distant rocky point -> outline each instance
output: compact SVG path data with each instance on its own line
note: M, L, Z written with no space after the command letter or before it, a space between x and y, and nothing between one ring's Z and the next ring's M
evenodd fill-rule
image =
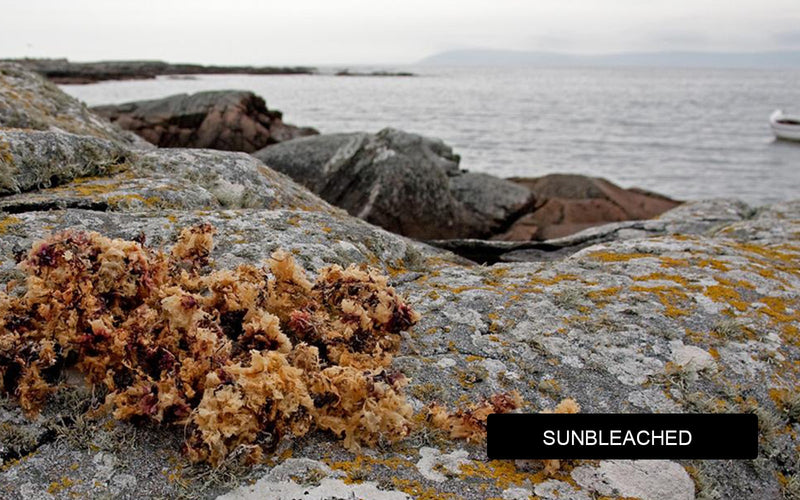
M287 67L267 66L263 67L245 66L210 66L195 64L176 64L159 61L111 61L89 62L71 62L66 59L6 59L0 61L17 63L30 70L34 71L59 84L85 84L108 80L152 79L164 75L217 74L283 75L300 74L315 74L316 68L299 66Z
M232 151L253 152L269 145L295 138L318 134L315 129L308 127L297 127L283 122L281 111L268 110L265 100L250 91L209 91L192 94L180 94L159 99L93 107L93 111L124 129L134 132L149 142L160 147L205 148Z
M111 80L130 80L153 79L159 76L166 76L171 78L190 79L194 75L221 74L272 75L321 75L316 68L304 66L221 66L141 60L119 61L71 62L65 58L45 59L31 58L21 59L0 59L0 62L15 63L40 74L57 84L88 84ZM382 70L360 71L345 68L334 73L335 76L373 77L412 77L417 75L411 72Z
M352 71L348 69L343 69L335 73L335 76L347 76L370 77L412 77L417 76L415 73L403 71L387 71L381 70L364 72L356 71Z

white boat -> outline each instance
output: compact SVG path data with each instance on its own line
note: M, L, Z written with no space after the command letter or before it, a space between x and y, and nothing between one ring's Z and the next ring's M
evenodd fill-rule
M776 110L770 117L770 124L773 131L777 138L785 140L800 141L800 116L784 114L782 110Z

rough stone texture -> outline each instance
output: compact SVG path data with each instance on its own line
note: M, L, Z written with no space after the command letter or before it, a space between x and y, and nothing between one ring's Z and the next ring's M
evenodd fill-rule
M482 263L540 261L560 259L588 246L605 242L637 239L667 235L711 235L724 228L727 233L749 231L743 238L757 238L761 235L771 236L778 231L777 237L790 238L785 227L770 225L771 217L783 216L779 211L784 204L777 204L768 211L768 217L763 220L757 215L758 211L737 200L709 199L681 205L649 220L639 220L610 223L589 228L573 234L540 242L505 241L468 239L430 240L429 243ZM745 224L741 226L732 223L741 221Z
M623 189L601 178L592 178L579 175L554 174L535 179L517 178L509 179L533 191L537 202L532 211L515 221L508 230L496 238L504 240L544 240L562 237L599 224L620 221L649 219L677 206L679 202L656 194L634 189Z
M695 498L694 484L684 468L674 462L663 460L651 460L631 461L619 460L617 461L601 461L598 467L586 466L577 467L572 473L572 477L578 484L602 495L613 495L640 498L644 500L660 500L664 499L681 500L690 500Z
M323 462L306 459L289 459L277 466L251 486L243 486L226 494L219 496L217 500L258 500L272 498L291 498L317 500L359 498L381 500L411 500L410 496L402 492L391 490L379 489L374 482L347 483L340 478L347 476L340 471L333 470ZM327 476L316 484L298 484L294 478L306 478L312 474Z
M406 440L352 454L334 436L316 431L299 440L284 440L266 464L243 466L233 458L216 469L190 464L181 455L182 433L168 429L84 418L91 391L69 375L37 421L27 421L12 398L0 400L0 498L203 498L308 497L518 498L533 494L543 498L586 498L636 496L643 498L792 498L800 473L797 411L800 346L800 200L754 210L742 204L717 200L683 205L653 221L617 224L570 237L585 247L558 260L480 266L385 231L318 201L319 210L290 209L299 194L276 199L276 207L189 210L127 205L106 209L25 209L24 197L56 195L60 187L16 195L16 214L0 213L0 285L23 278L15 262L37 239L62 229L93 230L115 237L144 239L156 248L172 244L183 227L207 221L218 229L213 256L217 269L259 263L278 247L292 251L303 266L312 271L326 264L364 262L382 269L423 318L404 338L393 365L412 380L405 390L421 424ZM500 391L519 390L528 412L551 409L564 397L574 398L585 412L753 412L759 416L759 459L748 461L625 462L619 461L565 463L550 477L535 468L527 471L512 461L488 461L483 445L454 441L424 425L425 406L435 401L452 408ZM277 194L301 189L280 175L249 168L245 154L183 150L141 154L123 174L133 172L126 189L136 192L136 180L175 176L219 201L219 193L234 192L235 205L245 205L238 188L214 190L222 181L244 186L260 171L266 192L273 178Z
M270 167L288 175L334 205L344 208L351 214L396 233L421 239L486 237L506 226L510 219L532 202L530 192L504 180L477 174L464 174L458 169L459 157L442 141L391 129L385 129L374 135L362 133L334 134L292 141L261 150L254 155Z
M40 188L54 187L79 177L106 175L119 170L119 165L125 162L126 150L113 142L92 137L56 132L41 132L0 129L0 195L24 192Z
M326 263L369 262L393 274L396 285L423 315L394 364L413 380L407 391L416 409L434 400L455 406L463 395L470 400L502 390L519 389L531 411L553 407L561 397L574 397L586 411L750 411L783 421L761 435L762 459L752 462L682 462L724 498L739 498L741 491L754 498L776 498L782 493L775 474L797 475L795 423L771 399L769 389L797 390L797 372L792 368L800 359L796 326L800 320L800 243L800 202L760 211L758 219L743 220L696 235L660 235L599 243L558 262L469 266L347 216L334 217L325 212L266 210L191 212L110 213L75 210L23 213L2 221L0 282L17 277L13 254L50 231L68 227L91 229L128 239L142 233L153 246L169 245L181 227L206 220L218 228L216 256L218 268L262 260L276 247L291 248L309 270ZM540 475L516 470L511 462L486 462L482 447L428 437L423 432L391 449L366 450L361 459L344 451L338 442L317 434L289 446L294 457L324 461L330 468L391 493L403 492L413 496L429 491L469 498L511 495L519 488L539 493L568 488L552 482L539 487ZM89 465L97 452L75 450L57 442L39 445L36 454L0 474L0 487L16 493L47 487L64 476L74 481L95 474ZM166 440L159 446L174 453L167 458L146 447L132 454L118 454L114 473L134 476L138 495L180 491L180 483L148 479L138 470L165 470L186 477L193 468L175 469L178 446ZM601 467L575 494L620 495L658 491L634 489L645 483ZM259 492L315 491L325 478L262 480ZM678 341L713 356L716 369L696 366L686 370L674 362ZM446 477L426 477L425 456L458 463L459 474L445 466L432 469ZM267 466L237 472L235 484L269 474ZM741 236L760 226L775 228L756 244ZM204 489L203 497L227 491L227 483ZM64 492L98 493L89 486L70 486ZM551 480L565 482L573 471L568 468ZM333 476L327 486L344 488ZM345 498L353 489L337 489ZM123 475L122 486L134 483ZM686 486L685 471L677 476Z
M505 180L488 174L465 172L450 178L450 189L454 197L466 206L475 219L483 219L487 227L494 233L508 226L509 222L526 210L531 209L534 204L534 196L523 186L516 185Z
M250 153L269 145L301 137L319 134L313 128L293 126L282 122L282 112L267 109L264 99L248 91L223 90L174 95L159 99L93 107L93 111L124 129L134 132L152 144L162 147L205 148L230 151L240 151Z
M109 141L59 132L43 132L16 130L0 131L0 194L18 193L44 187L58 187L31 193L0 198L0 209L8 213L56 208L86 208L98 210L127 210L229 208L295 208L333 211L337 210L307 191L287 177L264 166L261 162L243 153L225 153L207 150L129 150Z
M92 113L78 100L64 93L55 85L37 74L27 71L17 64L0 62L0 128L20 128L40 130L58 130L110 140L118 143L141 148L150 145L133 134L122 130Z

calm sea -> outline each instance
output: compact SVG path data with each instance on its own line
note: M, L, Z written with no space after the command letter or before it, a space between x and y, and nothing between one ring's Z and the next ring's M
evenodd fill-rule
M191 79L160 79L62 86L67 92L92 105L161 97L177 93L216 89L248 89L266 98L269 107L282 110L286 122L318 128L321 132L376 131L388 126L444 139L462 157L461 168L503 176L536 176L557 172L600 176L626 187L638 186L682 199L737 197L755 205L800 198L800 144L775 142L768 124L768 115L777 107L800 114L800 71L613 68L463 68L410 67L419 77L407 78L311 76L249 76L227 75L202 76Z

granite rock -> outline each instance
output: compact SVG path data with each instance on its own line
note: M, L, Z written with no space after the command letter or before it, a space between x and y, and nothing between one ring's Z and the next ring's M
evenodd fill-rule
M54 84L35 73L25 70L21 65L14 63L0 62L0 128L19 128L39 130L56 130L101 138L137 148L149 148L149 144L132 133L122 130L91 112L78 100L64 93Z
M364 133L332 134L297 140L263 149L253 154L267 165L288 175L334 205L344 208L351 214L396 233L420 239L487 237L505 227L512 218L533 201L531 193L525 189L498 178L479 174L465 174L458 169L459 157L442 141L387 128L373 135Z
M269 145L301 137L319 134L314 128L293 126L282 122L282 112L268 109L263 98L248 91L223 90L174 95L159 99L93 107L94 112L126 130L132 131L154 145L161 147L204 148L231 151L253 152Z

